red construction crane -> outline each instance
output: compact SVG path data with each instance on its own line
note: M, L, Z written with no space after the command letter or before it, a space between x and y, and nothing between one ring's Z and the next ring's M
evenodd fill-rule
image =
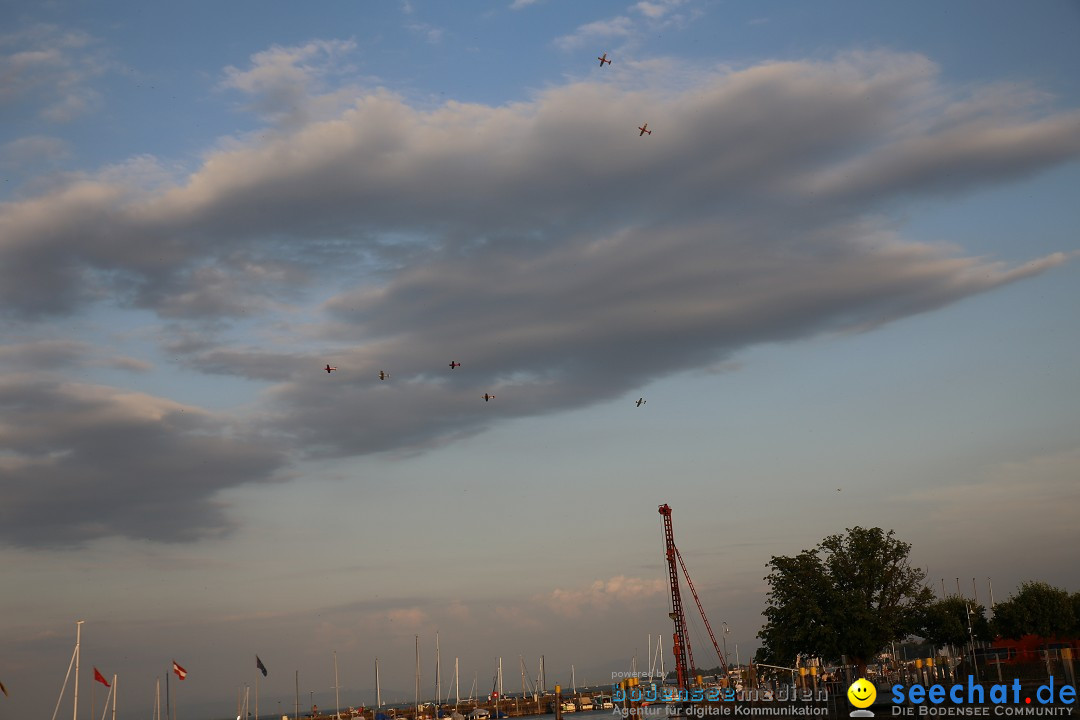
M674 622L675 628L673 643L673 653L675 657L678 688L689 689L691 682L690 672L695 669L681 597L676 560L678 560L713 644L725 675L728 671L727 665L687 570L686 565L674 542L672 520L672 510L668 504L659 506L659 512L663 517L666 547L666 552L672 601L672 611L669 615Z

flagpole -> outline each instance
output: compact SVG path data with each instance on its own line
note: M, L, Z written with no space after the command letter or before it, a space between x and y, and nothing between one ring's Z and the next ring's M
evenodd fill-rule
M256 681L255 686L255 720L258 720L259 716L258 704L259 696L259 683L258 679L259 673L258 668L255 677ZM257 658L257 664L259 659Z
M117 683L117 676L114 672L112 691L113 697L112 716L112 720L116 720Z
M171 712L172 708L171 704L170 683L171 667L166 676L167 685L166 702L166 716L167 720L171 720Z
M77 639L75 651L75 670L74 697L73 720L78 720L77 716L78 700L78 688L80 657L81 625L85 622L81 620L77 622Z

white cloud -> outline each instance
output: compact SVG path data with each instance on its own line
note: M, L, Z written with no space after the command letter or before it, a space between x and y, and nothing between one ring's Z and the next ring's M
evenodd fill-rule
M356 70L346 60L356 50L356 42L349 40L314 40L299 46L276 46L251 56L251 68L244 70L231 66L226 68L222 86L240 91L252 97L252 109L272 121L286 127L295 128L335 108L332 102L328 108L325 101L333 99L333 93L324 93L326 77Z
M576 617L586 612L597 611L606 611L615 606L631 607L662 594L667 587L662 579L648 579L618 575L607 579L598 579L586 588L570 589L555 588L546 598L546 603L551 610L563 616Z
M574 32L556 39L555 43L561 50L569 51L577 49L590 42L602 40L609 40L628 37L634 33L635 29L634 22L627 16L617 16L609 19L591 22L578 27Z

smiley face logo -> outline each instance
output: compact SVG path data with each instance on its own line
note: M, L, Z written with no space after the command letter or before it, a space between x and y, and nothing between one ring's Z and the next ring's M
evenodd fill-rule
M876 698L876 689L874 685L866 679L859 678L848 688L847 695L850 703L854 706L861 709L866 708L873 704Z

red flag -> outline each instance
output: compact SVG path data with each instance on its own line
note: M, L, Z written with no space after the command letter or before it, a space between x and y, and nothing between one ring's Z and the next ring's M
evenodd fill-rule
M176 663L175 659L173 662L173 672L177 675L180 680L184 680L187 675L187 671Z
M102 674L98 670L95 666L94 668L94 679L99 682L103 684L107 687L111 687L110 684Z

